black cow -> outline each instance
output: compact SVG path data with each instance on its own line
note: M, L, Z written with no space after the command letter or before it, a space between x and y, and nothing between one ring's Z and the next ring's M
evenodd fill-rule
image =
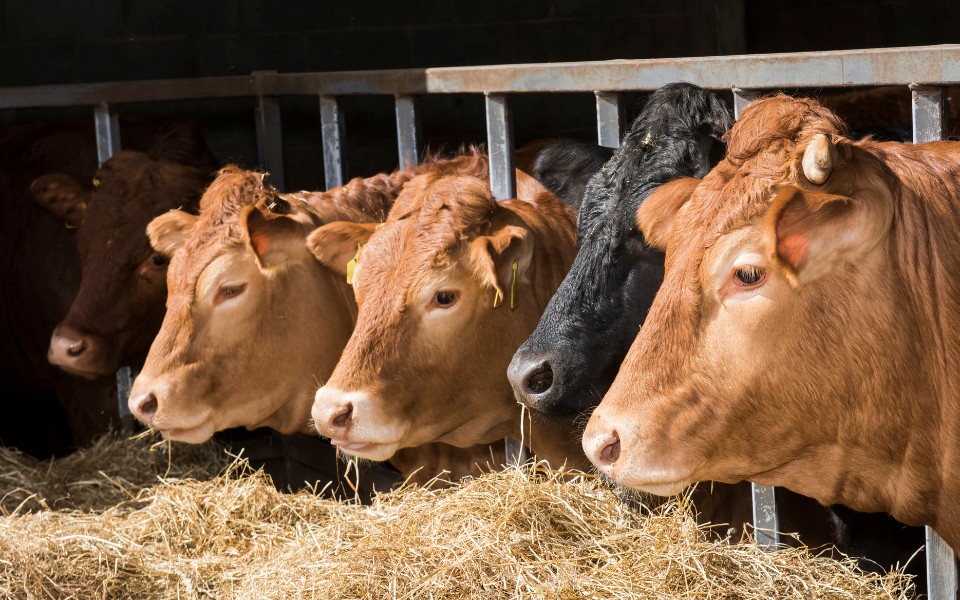
M664 254L647 246L636 224L636 212L641 202L660 185L683 176L703 177L724 153L720 138L730 127L733 121L727 106L715 95L690 84L671 84L655 92L628 132L619 151L588 182L578 218L578 253L568 276L553 297L532 336L519 348L509 368L509 377L519 400L541 416L569 421L598 404L614 378L662 282ZM582 159L579 163L571 157L571 147L557 149L559 145L546 150L536 162L535 175L550 189L550 182L566 180L558 172L566 169L575 178L597 164L597 156L579 148ZM548 159L557 157L562 160L549 178Z

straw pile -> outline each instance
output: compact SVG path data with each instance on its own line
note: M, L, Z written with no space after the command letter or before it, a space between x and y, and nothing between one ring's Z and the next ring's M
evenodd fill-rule
M442 490L408 488L381 496L370 506L325 499L310 491L288 494L276 491L262 473L253 473L236 462L219 477L205 481L167 479L138 493L138 501L96 512L65 510L17 514L0 518L0 593L15 598L434 598L737 598L747 600L763 598L906 598L911 586L901 574L878 576L859 572L852 561L838 562L798 550L764 552L752 545L708 541L683 505L670 505L645 516L630 511L604 483L585 475L568 481L556 473L513 468Z

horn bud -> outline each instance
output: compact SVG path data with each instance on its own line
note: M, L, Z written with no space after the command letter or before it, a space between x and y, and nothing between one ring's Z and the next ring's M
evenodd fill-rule
M823 134L815 134L805 150L802 161L802 167L805 177L814 184L821 185L827 181L833 169L836 152L833 145L827 136Z

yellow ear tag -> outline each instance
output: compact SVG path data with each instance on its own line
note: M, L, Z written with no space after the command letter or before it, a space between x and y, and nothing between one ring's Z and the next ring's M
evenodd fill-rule
M100 181L98 178L94 177L92 180L93 187L95 188L99 186L100 185Z
M349 286L353 284L354 273L358 260L362 244L358 244L357 252L355 256L347 263L346 274L346 281Z
M498 308L502 303L499 290L495 290L494 308Z
M518 305L517 282L517 275L518 265L517 261L514 261L512 266L513 278L511 285L511 309L515 309Z

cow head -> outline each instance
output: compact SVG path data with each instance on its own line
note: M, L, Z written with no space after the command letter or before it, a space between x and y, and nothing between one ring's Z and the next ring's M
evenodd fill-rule
M350 454L376 460L388 459L397 449L438 441L462 447L491 442L510 434L519 438L520 412L504 374L512 354L536 324L546 302L571 260L574 246L571 214L554 196L544 193L538 206L524 201L494 202L482 170L474 176L428 173L408 182L383 228L373 228L342 224L325 225L312 234L310 244L319 260L345 277L348 263L356 259L351 278L359 308L358 324L329 382L317 391L313 414L317 430Z
M313 393L326 374L330 373L351 330L355 315L349 288L316 262L306 245L307 236L320 222L313 211L297 196L281 196L262 181L262 175L233 167L225 168L203 197L199 218L174 210L153 220L148 230L153 247L171 258L168 307L163 324L131 393L130 407L133 414L169 439L199 443L223 428L269 426L286 433L306 430Z
M636 212L650 193L663 183L681 177L703 177L723 154L721 138L731 124L730 112L718 96L690 84L670 84L654 93L626 136L621 148L588 183L578 217L578 251L573 267L550 302L534 333L520 348L510 365L509 376L518 399L536 413L571 424L587 411L597 405L613 381L663 279L663 252L647 243L636 222ZM557 157L558 164L576 174L576 165L567 152ZM565 180L554 172L552 179Z
M746 111L729 136L728 157L698 185L663 186L641 207L638 224L649 242L666 247L665 281L615 381L589 421L582 444L597 468L624 485L659 494L676 493L691 482L707 480L734 482L746 479L769 485L785 485L827 503L851 499L839 497L852 470L849 460L872 464L885 460L892 449L882 428L900 431L903 415L882 400L893 394L899 403L917 390L898 389L896 373L916 368L916 356L896 347L908 343L913 322L893 308L906 293L891 272L889 243L894 211L896 179L874 154L842 137L843 124L814 101L777 97L757 102ZM879 510L869 500L860 509ZM870 449L859 441L872 439Z
M80 288L66 316L53 332L48 354L49 361L68 372L88 378L111 375L127 360L144 356L163 317L166 288L167 257L150 247L145 231L152 217L174 208L195 206L209 180L207 172L144 153L124 151L109 159L93 177L80 177L62 173L39 176L30 187L35 201L63 219L66 227L76 227L82 274Z

